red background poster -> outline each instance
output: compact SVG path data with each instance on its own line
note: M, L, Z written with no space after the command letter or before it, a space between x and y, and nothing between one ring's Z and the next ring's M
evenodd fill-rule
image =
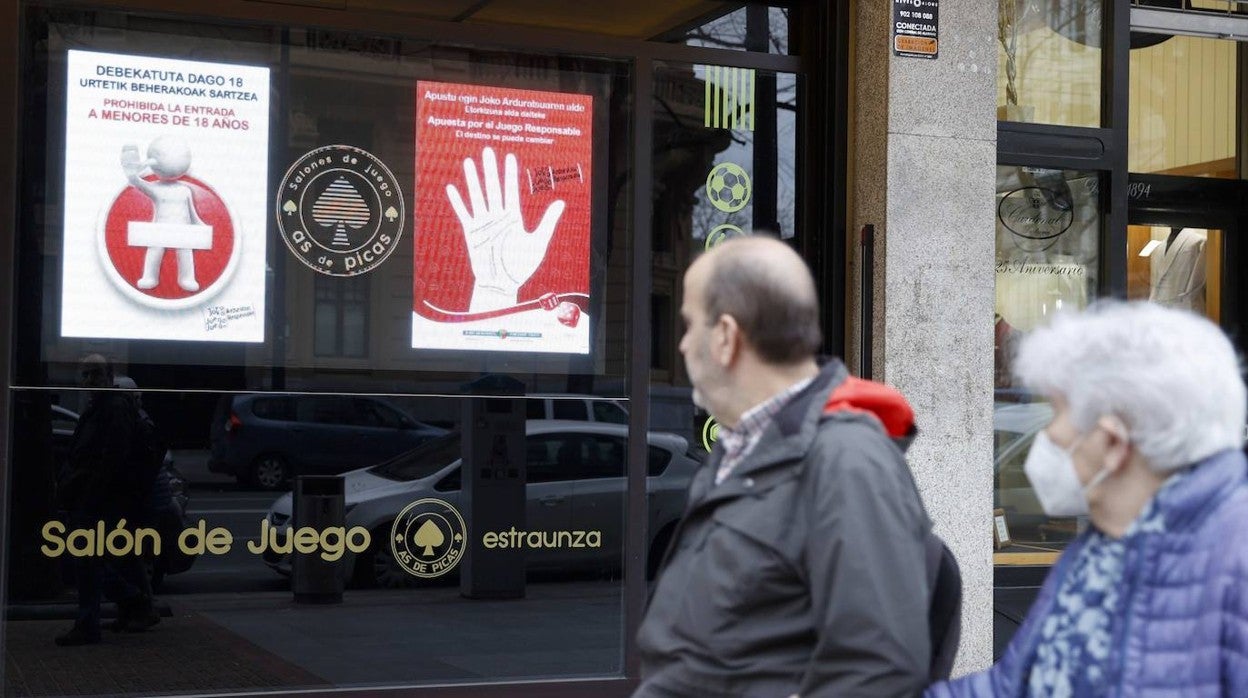
M492 149L497 166L496 182L505 193L505 164L508 154L516 158L520 209L524 234L531 237L554 206L564 202L543 260L516 291L514 303L522 304L548 294L576 294L574 300L582 311L588 310L591 211L592 97L588 95L420 81L416 91L415 218L413 311L423 319L451 326L443 337L422 341L422 333L413 331L413 346L453 348L461 321L448 323L442 311L469 312L477 282L471 263L461 214L475 212L464 161L470 159L491 210L497 203L490 198L485 149ZM464 209L457 213L447 186L454 186ZM539 351L568 351L560 348L513 347ZM518 312L511 322L523 330L525 323ZM524 246L536 238L523 237ZM519 252L513 244L507 253ZM514 348L475 346L469 348Z

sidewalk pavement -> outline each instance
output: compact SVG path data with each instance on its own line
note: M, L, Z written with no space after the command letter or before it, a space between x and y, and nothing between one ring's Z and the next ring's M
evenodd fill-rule
M52 639L69 628L67 620L6 622L5 663L5 696L49 696L201 693L237 690L241 688L324 687L326 682L315 675L285 661L195 612L177 613L164 620L147 634L108 633L101 644L68 648L54 646Z
M547 677L567 678L612 675L622 672L622 588L618 581L529 584L526 599L505 601L468 600L460 597L457 586L402 590L348 590L342 604L318 606L294 604L290 592L263 592L196 594L164 597L174 614L145 634L106 633L102 644L71 648L56 647L51 640L70 626L67 620L27 620L6 622L5 696L207 693L276 688L418 684Z

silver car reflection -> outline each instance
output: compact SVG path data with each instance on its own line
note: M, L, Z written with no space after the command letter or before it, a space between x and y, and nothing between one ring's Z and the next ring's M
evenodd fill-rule
M1048 520L1024 471L1024 465L1036 434L1047 426L1054 416L1051 404L1044 402L997 402L994 407L994 507L1004 509L1011 530L1016 539L1042 540Z
M621 567L626 493L627 427L608 423L558 420L527 420L526 425L527 504L523 528L532 531L601 530L601 548L558 548L526 550L526 559L529 570L613 570ZM458 431L436 439L382 463L344 473L346 527L365 526L372 534L371 550L356 556L348 552L341 561L344 578L359 585L395 588L414 585L419 582L394 559L389 542L390 527L403 508L417 500L430 497L440 499L461 510L460 439ZM652 575L682 512L690 480L701 463L701 452L692 449L682 436L652 431L648 436L648 529L649 571ZM289 492L276 500L266 516L283 540L291 522L292 496ZM267 565L282 575L291 574L291 556L268 551L261 557Z

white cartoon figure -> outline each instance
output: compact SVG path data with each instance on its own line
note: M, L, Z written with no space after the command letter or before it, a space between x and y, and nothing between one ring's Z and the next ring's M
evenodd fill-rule
M183 291L194 292L200 288L195 276L193 249L211 249L213 227L202 222L195 208L190 187L177 180L190 169L191 152L184 142L171 136L161 136L148 145L147 160L140 161L137 145L127 145L122 148L121 165L129 182L152 200L155 208L152 223L133 221L128 224L127 241L131 247L146 247L142 276L136 286L145 290L155 288L159 283L160 266L167 248L175 248L178 269L177 284ZM148 167L158 180L150 183L140 175Z
M475 164L470 157L462 161L471 210L467 206L454 184L447 184L446 193L462 227L475 281L469 312L488 311L517 305L517 293L541 265L558 222L565 207L565 202L559 199L551 203L533 232L525 231L521 209L517 161L514 154L506 154L504 179L500 182L495 152L488 147L483 150L482 160L485 191L483 195Z

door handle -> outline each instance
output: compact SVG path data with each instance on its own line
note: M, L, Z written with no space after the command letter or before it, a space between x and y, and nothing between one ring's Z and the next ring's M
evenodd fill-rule
M565 498L564 496L550 495L539 499L543 506L550 507L554 507L564 502Z

